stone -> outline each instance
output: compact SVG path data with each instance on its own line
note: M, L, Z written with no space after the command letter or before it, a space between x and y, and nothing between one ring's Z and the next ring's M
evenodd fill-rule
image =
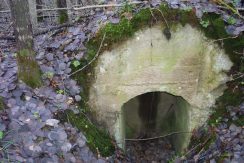
M235 132L237 130L237 126L233 124L231 124L229 128L231 132Z
M76 95L75 98L75 99L77 102L81 101L81 96L80 95Z
M54 57L55 56L51 53L49 53L46 55L46 59L49 61L53 61Z
M57 94L56 96L56 100L60 100L63 99L63 95L61 94Z
M52 131L48 133L48 137L50 140L63 141L67 139L67 134L64 132L66 131L60 130L56 131Z
M60 121L56 119L47 119L46 121L46 125L53 126L53 127L58 126L58 124Z
M216 163L215 159L211 159L210 162L211 163Z
M6 125L0 122L0 131L5 131L6 129Z
M63 71L64 69L65 71L66 65L65 63L64 63L60 63L59 66L59 70Z
M21 112L20 111L20 107L18 106L16 106L12 108L11 111L11 116L14 118L18 118L20 116Z
M77 137L77 141L75 142L77 142L79 147L81 148L85 146L86 142L85 140L79 137L78 139Z
M70 143L66 142L61 146L61 150L64 152L66 152L70 151L70 150L72 146Z
M45 52L41 52L37 54L36 58L37 60L41 60L44 59L45 55Z
M84 56L84 52L81 52L79 53L74 57L78 60L81 60L83 57Z
M64 155L66 163L67 162L76 163L76 158L74 157L75 156L70 153L69 153L65 155Z
M38 146L34 145L30 145L32 146L28 146L30 147L28 148L34 152L40 153L42 151L41 147L37 145Z
M8 100L7 105L10 109L11 108L15 106L16 104L16 100L12 98Z
M71 73L72 69L71 68L67 68L66 70L65 68L65 73L67 74Z

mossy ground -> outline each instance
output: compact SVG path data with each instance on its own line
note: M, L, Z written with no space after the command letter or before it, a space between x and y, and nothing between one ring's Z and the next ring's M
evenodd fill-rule
M2 109L3 111L5 107L4 104L3 99L4 98L0 97L0 112Z
M93 152L99 154L104 157L106 157L112 155L115 149L115 147L111 140L111 139L108 134L108 133L103 130L98 129L95 125L91 123L91 122L86 115L82 113L78 114L74 114L72 111L68 110L64 112L59 112L56 117L64 122L68 122L72 124L74 126L81 130L86 137L88 145Z
M97 53L98 50L102 41L103 36L106 35L100 53L106 50L112 49L114 47L118 44L133 36L135 32L145 27L149 27L159 23L164 24L164 28L168 28L169 32L175 25L179 24L184 25L188 24L199 29L205 34L207 38L216 40L220 38L217 42L225 51L233 62L234 65L230 73L244 73L244 58L241 58L242 50L244 43L244 37L243 35L233 38L227 34L225 28L225 23L219 15L211 13L203 16L202 20L197 19L193 10L186 10L170 9L167 5L163 4L157 9L142 9L137 13L130 13L132 10L127 9L121 12L121 21L117 24L108 23L97 32L96 36L88 41L86 45L87 49L87 56L81 60L81 66L72 69L74 71L82 67L92 60ZM108 155L114 149L111 144L111 140L107 134L104 134L104 137L99 136L99 131L95 126L91 126L86 124L88 123L85 117L81 115L75 115L72 113L68 113L70 122L86 133L89 142L92 149L98 148L102 155ZM243 79L233 81L229 84L229 88L225 91L224 95L218 99L216 107L214 108L215 112L210 118L208 124L215 125L219 118L227 113L226 106L229 105L238 105L243 97L243 93L237 90L233 91L233 87L240 86ZM83 71L75 75L74 77L84 89L84 92L80 95L84 98L81 104L82 109L89 113L90 110L85 101L88 99L89 91L89 85L92 84L93 72L93 68L96 64L96 61ZM195 141L193 137L190 147L193 147L197 143L206 141L200 138ZM206 144L210 145L215 140L215 136L213 133ZM200 21L205 21L210 23L206 26L201 25ZM133 15L130 19L124 12L128 12ZM244 123L240 118L236 123ZM88 130L85 126L87 125L88 126ZM103 142L109 143L107 145Z

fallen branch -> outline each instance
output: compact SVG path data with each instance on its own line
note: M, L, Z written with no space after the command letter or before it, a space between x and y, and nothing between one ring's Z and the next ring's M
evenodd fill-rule
M157 139L166 137L176 134L180 134L185 133L192 134L192 132L186 131L182 131L180 132L174 132L164 135L156 137L147 138L139 139L124 139L127 141L144 141Z
M222 38L211 41L213 44L213 42L222 41L228 39L233 39L238 37L238 35L236 36L234 36Z
M34 36L37 36L48 33L49 32L56 30L59 30L63 28L73 26L73 23L65 23L67 24L63 24L59 26L52 27L48 29L34 33ZM15 40L15 37L13 36L2 36L1 38L0 36L0 40Z
M38 9L37 12L49 11L53 11L68 10L76 10L74 11L81 10L90 9L97 8L112 7L122 7L126 4L123 3L121 4L112 4L96 5L90 5L82 7L76 7L72 6L71 8L60 8L44 9ZM143 4L148 2L149 1L145 1L141 2L131 2L127 3L130 5L135 4Z
M100 52L103 45L104 39L105 41L106 34L106 32L103 36L101 43L97 52L93 59L87 64L81 68L67 76L69 77L83 70L96 60L96 59L99 55Z
M202 143L200 143L191 149L186 153L182 156L181 155L181 159L184 159L185 155L186 156L194 150L200 146L202 147L203 146L210 140L210 136Z

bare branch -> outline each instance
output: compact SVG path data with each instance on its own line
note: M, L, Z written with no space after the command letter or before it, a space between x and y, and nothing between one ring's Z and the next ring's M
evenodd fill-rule
M103 45L104 40L106 36L106 32L103 36L100 46L96 54L92 60L87 64L81 68L67 76L69 77L83 70L96 60L96 59L99 55L100 52Z
M192 132L186 131L181 131L179 132L174 132L164 135L156 137L147 138L139 139L124 139L127 141L141 141L152 140L166 137L176 134L180 134L185 133L192 134Z

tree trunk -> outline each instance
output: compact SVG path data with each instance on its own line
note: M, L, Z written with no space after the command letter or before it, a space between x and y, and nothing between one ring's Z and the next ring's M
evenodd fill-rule
M59 23L62 24L66 22L68 22L69 18L68 11L66 10L60 10L58 11L59 15ZM57 7L60 8L67 8L67 5L66 0L57 0Z
M28 0L29 6L29 11L31 20L32 28L33 31L36 31L37 27L37 14L36 5L36 1L34 0Z
M14 23L15 34L17 42L17 51L18 73L18 78L24 82L28 85L34 88L40 86L41 84L41 78L39 66L35 60L35 53L33 49L33 38L32 27L30 18L28 0L10 0L10 5L12 17L12 19Z

